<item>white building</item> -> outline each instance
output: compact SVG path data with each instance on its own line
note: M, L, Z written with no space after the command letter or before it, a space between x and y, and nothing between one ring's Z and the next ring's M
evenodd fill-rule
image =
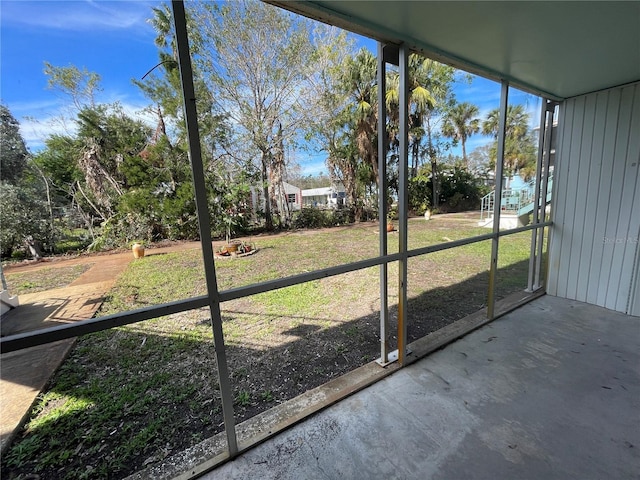
M289 211L299 211L302 207L303 196L302 191L299 187L283 181L284 193L288 203ZM251 194L251 206L252 216L254 217L254 221L257 221L257 213L260 211L264 212L265 206L262 188L253 185L250 190ZM279 209L284 209L284 205L278 205Z
M289 211L297 211L301 209L303 204L303 190L296 186L288 183L287 182L283 182L285 193L289 207Z
M340 208L346 205L346 195L343 187L340 185L336 187L332 186L309 189L302 190L302 203L304 207L333 208L331 209Z

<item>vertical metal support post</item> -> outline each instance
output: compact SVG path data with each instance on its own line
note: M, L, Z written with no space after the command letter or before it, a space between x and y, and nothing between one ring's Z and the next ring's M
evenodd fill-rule
M210 222L207 201L207 196L198 127L195 94L187 31L184 5L181 0L172 0L172 4L179 65L183 94L185 118L189 141L189 147L199 227L211 317L214 343L222 402L222 409L230 457L235 456L238 452L232 395L223 336L222 324L210 228Z
M387 199L386 156L387 147L386 122L386 103L385 99L386 87L386 66L383 43L378 42L377 57L377 76L378 92L377 96L378 108L378 170L379 174L378 191L379 229L379 252L381 256L388 254L388 248L386 222L386 217L388 208ZM378 362L382 365L389 363L388 354L389 319L388 312L388 264L383 262L380 266L380 343L381 356Z
M506 122L509 84L507 80L502 80L501 94L499 115L500 115L498 134L497 156L496 163L496 178L493 227L493 233L491 259L490 270L489 274L487 319L493 319L495 316L495 288L497 269L500 219L502 199L503 179L504 154L505 146Z
M541 220L544 220L546 215L546 201L548 193L548 185L550 173L551 154L552 148L554 115L557 102L548 101L546 107L546 121L545 138L544 142L545 146L545 154L542 167L544 172L541 188L541 195L542 199L540 208L541 216ZM534 281L533 288L537 289L542 286L540 276L542 264L544 233L544 227L539 229L538 235L535 276Z
M398 321L398 363L404 366L407 349L407 280L408 259L407 255L408 245L408 117L408 64L409 50L406 44L401 44L399 52L399 161L399 183L398 200L399 222L398 228L399 234L399 251L400 255L399 266Z
M534 200L534 207L532 213L532 223L535 224L539 222L540 198L543 160L545 153L545 145L547 109L548 101L543 98L541 108L541 116L539 124L539 132L538 151L536 167L536 172ZM538 229L533 229L531 232L530 256L529 263L527 292L532 292L534 289L534 281L535 275L537 244L538 234Z

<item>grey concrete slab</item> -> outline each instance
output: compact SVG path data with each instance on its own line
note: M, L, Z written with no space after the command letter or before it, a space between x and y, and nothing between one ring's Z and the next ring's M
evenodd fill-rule
M478 330L297 425L205 475L205 479L487 479L640 479L640 319L578 302L545 296Z

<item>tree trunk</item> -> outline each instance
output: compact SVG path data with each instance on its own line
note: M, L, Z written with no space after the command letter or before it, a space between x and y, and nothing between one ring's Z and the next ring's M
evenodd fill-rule
M469 168L468 160L466 152L466 143L464 139L461 140L462 152L463 160L465 168L468 170Z
M42 256L41 250L39 244L32 236L25 237L24 243L26 247L31 255L35 260L41 260Z
M427 134L428 152L431 163L432 183L432 208L435 209L439 206L438 196L438 183L437 160L436 151L433 145L432 133L429 119L427 116L426 123L427 129Z
M93 209L100 217L103 221L107 221L107 216L99 210L97 206L89 199L83 190L81 186L79 181L77 181L76 184L80 193L85 200Z
M357 190L357 186L355 180L355 172L350 171L348 181L343 182L346 191L346 195L348 196L350 205L354 212L354 221L359 223L362 219L362 205L358 201Z
M269 194L268 173L267 175L268 161L268 153L263 151L261 160L262 164L262 174L263 190L265 222L265 228L268 230L273 230L273 224L271 212L271 199Z
M431 160L432 182L432 208L435 209L439 206L438 196L438 185L437 162L435 157L432 157Z
M414 178L417 174L418 165L419 151L419 141L418 141L414 139L413 143L412 144L412 167L409 173L409 179Z
M55 253L55 239L54 237L55 225L49 183L46 177L35 161L32 161L33 166L42 178L45 188L47 200L47 204L49 216L49 224L48 245L50 253Z

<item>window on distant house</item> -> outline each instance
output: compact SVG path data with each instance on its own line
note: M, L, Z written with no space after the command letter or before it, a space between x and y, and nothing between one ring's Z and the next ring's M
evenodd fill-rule
M296 203L296 195L295 193L293 194L288 194L288 203Z

